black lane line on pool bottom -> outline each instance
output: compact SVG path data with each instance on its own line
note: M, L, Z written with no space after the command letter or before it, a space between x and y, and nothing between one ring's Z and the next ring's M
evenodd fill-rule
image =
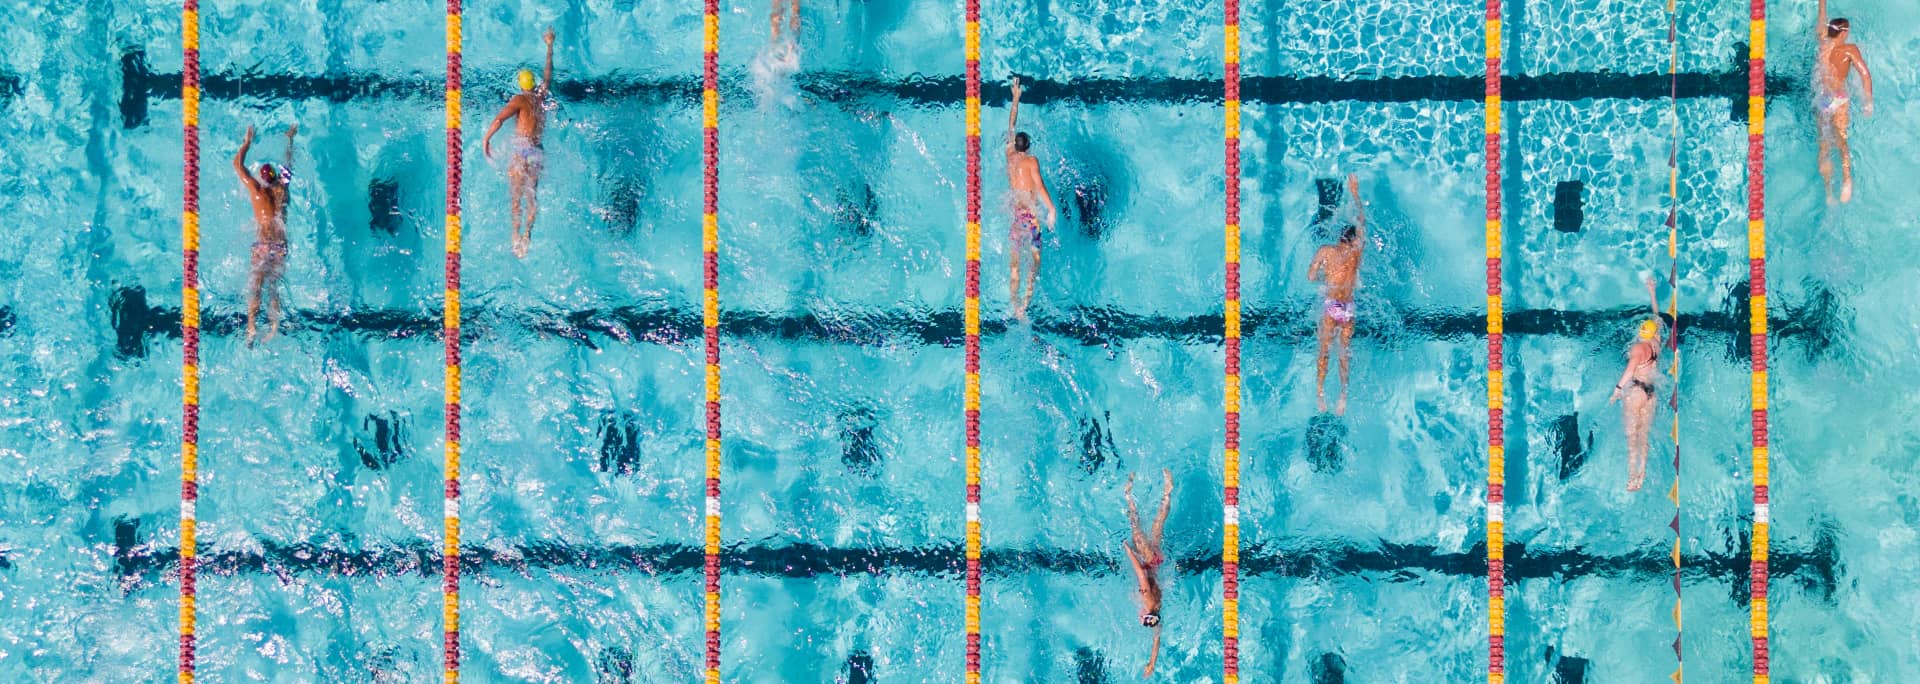
M1255 541L1242 553L1241 570L1252 576L1319 579L1345 575L1383 576L1387 581L1419 581L1421 572L1466 577L1485 576L1484 543L1455 553L1430 546L1379 542L1365 546L1342 540L1297 538L1274 544ZM730 546L721 554L723 569L730 574L782 578L898 574L923 574L952 579L964 574L965 558L959 544L911 548L830 548L807 544L775 546ZM211 574L265 573L286 577L296 574L339 576L437 575L439 564L438 548L424 542L369 550L347 550L314 545L266 542L259 553L203 549L198 569ZM524 573L545 569L632 571L655 575L699 572L704 566L703 548L684 544L583 546L535 542L503 549L467 547L461 563L465 571ZM1671 578L1671 557L1661 548L1621 556L1601 556L1577 549L1530 549L1525 543L1508 543L1507 577L1515 579L1626 578L1641 582ZM1047 573L1106 576L1123 572L1119 559L1106 555L1060 550L996 550L982 552L986 570L993 574ZM1775 577L1787 577L1830 598L1841 574L1834 531L1824 527L1813 542L1793 551L1777 539L1770 558ZM1750 554L1745 528L1722 532L1736 553L1688 555L1684 564L1688 578L1733 583L1729 599L1745 601ZM178 550L116 539L115 571L125 579L150 581L175 567ZM1220 555L1216 552L1175 558L1176 571L1189 575L1220 572Z
M826 344L958 346L964 341L964 317L959 309L906 308L887 311L857 310L831 319L812 312L778 313L722 310L721 333L726 338L765 338ZM463 334L481 338L494 328L516 328L567 340L596 350L603 343L691 344L702 338L698 310L657 303L576 311L504 311L471 305L463 307ZM1134 314L1108 307L1071 307L1066 317L1035 312L1030 330L1089 346L1113 345L1140 339L1172 340L1183 344L1222 344L1223 316L1213 313L1181 317ZM288 311L282 324L282 333L352 334L368 339L438 339L442 319L435 312L377 309L348 312ZM1802 303L1777 302L1769 319L1775 339L1799 341L1809 359L1820 357L1844 341L1851 314L1836 295L1816 283ZM1372 309L1355 333L1361 339L1466 340L1485 337L1485 315L1473 310L1440 311L1390 308L1362 301ZM1584 337L1629 334L1629 323L1646 315L1644 308L1621 307L1586 311L1535 309L1507 311L1504 328L1508 336ZM179 338L179 308L148 303L143 288L125 287L108 296L118 355L124 358L145 356L148 338L157 335ZM1750 300L1730 296L1719 311L1680 316L1680 333L1721 337L1730 359L1745 359ZM1306 341L1314 336L1311 302L1303 299L1282 308L1248 308L1242 316L1243 336ZM245 329L245 315L206 310L202 314L203 335L235 336ZM1013 326L1004 320L984 320L980 330L985 337L1007 334Z
M1677 94L1681 98L1724 98L1736 104L1729 111L1730 120L1745 121L1747 88L1747 48L1736 44L1736 55L1728 71L1679 74L1677 84L1668 73L1631 74L1590 72L1506 76L1501 84L1503 101L1622 99L1664 100ZM1480 101L1486 93L1482 75L1351 78L1317 76L1246 76L1241 79L1242 103L1269 104L1352 102ZM365 99L406 98L437 101L442 95L442 80L425 74L412 78L395 78L369 73L316 76L243 72L203 74L202 93L207 99L318 99L339 103ZM1148 77L1074 79L1071 83L1023 78L1025 103L1127 104L1132 103L1189 104L1220 103L1225 94L1221 79ZM834 104L887 99L907 105L960 106L965 100L964 78L959 75L884 79L846 70L798 73L794 78L797 89L814 98ZM563 101L585 103L698 103L702 94L698 77L645 80L625 78L563 79L554 83L554 94ZM122 53L120 108L125 129L146 124L150 99L179 99L181 84L179 73L151 72L142 49ZM1769 96L1789 96L1806 91L1802 78L1769 77ZM1004 84L986 84L981 91L985 107L1004 106L1011 94ZM752 102L752 95L742 87L723 86L723 102ZM505 89L485 87L470 91L478 101L505 96ZM476 77L478 83L508 83L504 73ZM743 76L721 79L725 85L748 82Z

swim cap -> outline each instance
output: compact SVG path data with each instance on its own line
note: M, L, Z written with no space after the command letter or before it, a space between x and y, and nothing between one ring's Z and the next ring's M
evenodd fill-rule
M1647 320L1642 322L1637 335L1644 340L1653 340L1657 336L1658 330L1658 323L1652 320Z
M535 79L534 75L530 70L522 69L517 73L517 82L521 90L532 91L535 86Z

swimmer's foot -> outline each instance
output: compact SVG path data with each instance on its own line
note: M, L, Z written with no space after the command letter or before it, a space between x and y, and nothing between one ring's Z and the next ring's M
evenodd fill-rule
M1317 411L1324 414L1327 410L1327 405L1324 393L1323 391L1317 393Z
M277 334L278 327L278 323L270 324L262 341L271 342Z
M257 327L253 322L249 322L247 328L247 333L245 342L248 347L252 347L255 344L257 335Z
M1853 180L1849 177L1844 180L1840 196L1840 203L1849 203L1853 196Z
M1337 401L1335 411L1335 416L1344 416L1347 406L1347 399L1343 394Z
M525 257L529 248L529 240L522 236L514 236L512 243L512 250L515 256L521 258Z
M1644 481L1644 476L1638 475L1630 476L1625 488L1629 492L1637 492L1643 487Z

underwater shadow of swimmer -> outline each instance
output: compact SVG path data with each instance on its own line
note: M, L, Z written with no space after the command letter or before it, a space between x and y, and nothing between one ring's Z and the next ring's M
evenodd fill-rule
M1306 436L1306 460L1316 473L1337 473L1344 467L1344 446L1348 432L1347 426L1341 418L1327 414L1320 414L1313 417L1310 421Z

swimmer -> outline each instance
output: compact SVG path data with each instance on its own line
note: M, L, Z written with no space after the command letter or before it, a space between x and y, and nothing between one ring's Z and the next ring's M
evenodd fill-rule
M513 227L512 248L516 257L524 257L530 245L531 233L538 212L537 189L544 166L544 153L541 144L545 120L545 107L551 100L554 33L550 27L544 34L546 53L543 77L537 88L532 72L524 69L517 73L517 82L520 92L514 95L492 122L483 139L483 152L491 159L490 139L508 118L516 118L516 126L512 155L509 165L510 195L510 213Z
M1629 471L1626 489L1630 492L1638 491L1644 483L1649 444L1649 431L1656 403L1656 384L1659 379L1658 359L1665 342L1661 335L1660 312L1654 279L1649 278L1646 282L1655 318L1641 322L1638 331L1638 339L1627 349L1628 365L1613 390L1609 403L1623 400L1623 422L1629 449Z
M1041 221L1037 218L1039 205L1044 204L1046 211L1046 229L1053 229L1057 216L1056 208L1039 170L1037 159L1029 153L1030 141L1028 134L1017 131L1017 116L1022 89L1018 77L1013 77L1011 87L1012 92L1006 153L1009 184L1014 218L1010 230L1010 300L1016 318L1024 319L1031 300L1040 262ZM1022 278L1021 258L1024 251L1030 259L1025 273L1026 289L1023 297L1020 287Z
M1844 18L1828 19L1827 0L1820 0L1816 27L1817 53L1814 83L1816 116L1820 150L1819 169L1825 182L1828 203L1833 204L1832 176L1833 168L1831 159L1835 146L1841 162L1843 179L1839 202L1851 202L1854 188L1850 150L1850 108L1849 77L1856 70L1861 78L1864 97L1863 110L1868 117L1873 113L1873 84L1871 75L1858 46L1849 42L1851 22Z
M255 341L257 332L256 320L263 290L269 295L268 314L269 324L266 339L271 340L277 331L281 315L281 283L284 276L287 245L285 219L293 156L292 144L298 128L296 124L285 131L288 145L283 163L277 167L270 163L259 164L257 177L249 173L245 162L255 134L254 128L249 126L242 144L233 160L233 167L249 195L256 227L256 238L252 246L250 272L247 288L247 343L250 347Z
M1356 176L1349 174L1347 188L1355 209L1354 221L1344 228L1337 244L1321 246L1310 263L1308 277L1310 281L1324 281L1319 308L1317 377L1316 386L1319 411L1325 412L1327 408L1324 389L1329 361L1330 348L1338 334L1340 392L1335 411L1336 415L1345 415L1351 351L1350 346L1354 330L1355 312L1353 298L1365 238L1365 217Z
M1136 503L1132 496L1133 480L1131 474L1125 489L1128 516L1131 529L1131 539L1123 544L1123 548L1135 572L1138 584L1137 589L1142 606L1139 624L1153 630L1152 650L1143 676L1152 677L1160 644L1162 591L1158 578L1158 570L1165 560L1161 544L1164 525L1169 511L1173 482L1169 470L1163 469L1163 496L1158 514L1150 531L1142 529Z

